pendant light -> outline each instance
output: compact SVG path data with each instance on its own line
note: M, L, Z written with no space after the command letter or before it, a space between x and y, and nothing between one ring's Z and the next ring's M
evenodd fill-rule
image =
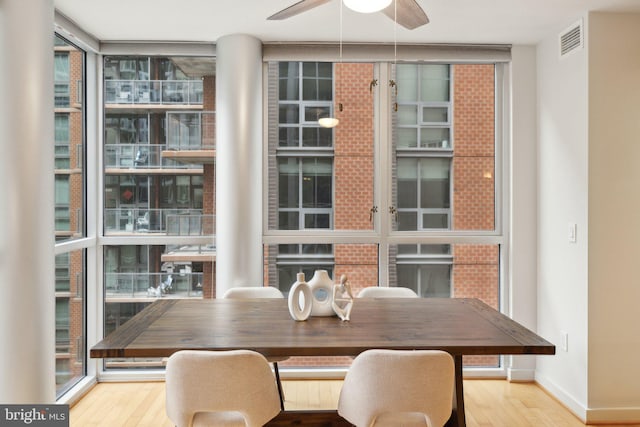
M331 116L327 117L323 117L318 119L319 126L326 128L331 128L336 127L339 123L339 119L336 117ZM342 64L342 57L343 49L342 45L343 31L343 6L341 1L340 6L340 15L339 22L340 26L339 41L339 64ZM338 103L338 111L343 112L343 107L342 103ZM338 83L341 81L337 78Z
M392 0L343 0L344 4L350 9L357 12L362 13L371 13L380 11L384 9L390 5Z

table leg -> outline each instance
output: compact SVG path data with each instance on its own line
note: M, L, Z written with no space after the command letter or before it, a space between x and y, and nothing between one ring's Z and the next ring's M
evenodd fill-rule
M462 367L463 363L462 359L462 355L454 355L455 373L455 380L453 402L453 409L451 417L446 424L447 427L466 427L466 423L464 403L463 382L463 376Z

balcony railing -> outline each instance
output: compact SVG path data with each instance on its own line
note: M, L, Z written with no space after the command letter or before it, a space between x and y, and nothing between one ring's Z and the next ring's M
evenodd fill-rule
M105 273L105 290L107 299L112 298L159 298L163 297L182 298L198 298L202 297L202 293L203 273L198 272L192 273Z
M176 236L210 236L215 234L215 215L167 215L167 229L166 231L167 235Z
M195 169L202 168L202 165L192 164L187 164L164 158L161 155L162 151L166 149L166 146L161 144L105 144L104 149L105 168L119 168L128 169L132 168L141 169Z
M110 104L161 104L202 105L203 101L203 84L202 80L105 80L105 103Z
M168 111L166 115L167 131L167 144L166 149L182 151L185 150L211 150L215 149L216 126L216 119L215 112L211 111Z
M54 81L54 107L60 108L69 107L70 105L70 85L68 81Z
M196 216L202 216L202 211L199 209L172 209L120 208L118 209L105 209L104 218L104 222L105 234L126 233L168 233L169 216L183 216L187 217ZM180 220L172 220L174 223ZM207 222L204 222L205 227Z

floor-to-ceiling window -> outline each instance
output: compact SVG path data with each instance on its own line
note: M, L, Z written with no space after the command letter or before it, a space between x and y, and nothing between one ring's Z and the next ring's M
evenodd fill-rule
M215 64L213 58L181 56L110 55L103 59L104 91L104 131L102 148L103 168L103 203L102 220L104 237L102 291L104 303L103 331L105 335L115 330L152 302L160 298L210 298L214 294L215 226L214 183L215 117ZM107 369L136 369L162 366L159 359L113 359L104 360Z
M501 258L501 248L505 235L500 226L500 153L502 149L497 129L501 119L497 102L501 81L497 63L474 64L410 62L390 63L268 62L268 188L266 220L265 273L269 284L287 292L297 272L304 272L308 280L315 269L328 269L335 282L345 273L356 292L366 286L400 286L412 288L422 297L476 297L499 309ZM498 365L498 358L467 358L465 364L485 367ZM331 114L340 120L336 128L322 129L317 119Z
M86 249L82 248L82 241L86 236L86 185L85 138L85 53L59 36L55 36L54 51L54 138L50 143L55 144L54 154L55 180L54 190L55 210L55 296L56 300L55 321L56 395L61 395L86 375L87 366L86 349ZM70 245L71 241L79 243Z

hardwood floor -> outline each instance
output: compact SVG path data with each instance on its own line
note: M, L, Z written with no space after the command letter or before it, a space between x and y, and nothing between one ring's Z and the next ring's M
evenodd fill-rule
M580 427L584 425L570 412L536 385L531 383L511 383L501 380L466 380L464 384L467 423L467 427ZM136 382L134 383L100 383L75 405L71 408L69 424L73 427L165 427L173 426L165 414L165 403L164 382ZM324 380L317 381L285 380L283 384L286 399L285 408L289 410L300 409L336 409L342 381Z

